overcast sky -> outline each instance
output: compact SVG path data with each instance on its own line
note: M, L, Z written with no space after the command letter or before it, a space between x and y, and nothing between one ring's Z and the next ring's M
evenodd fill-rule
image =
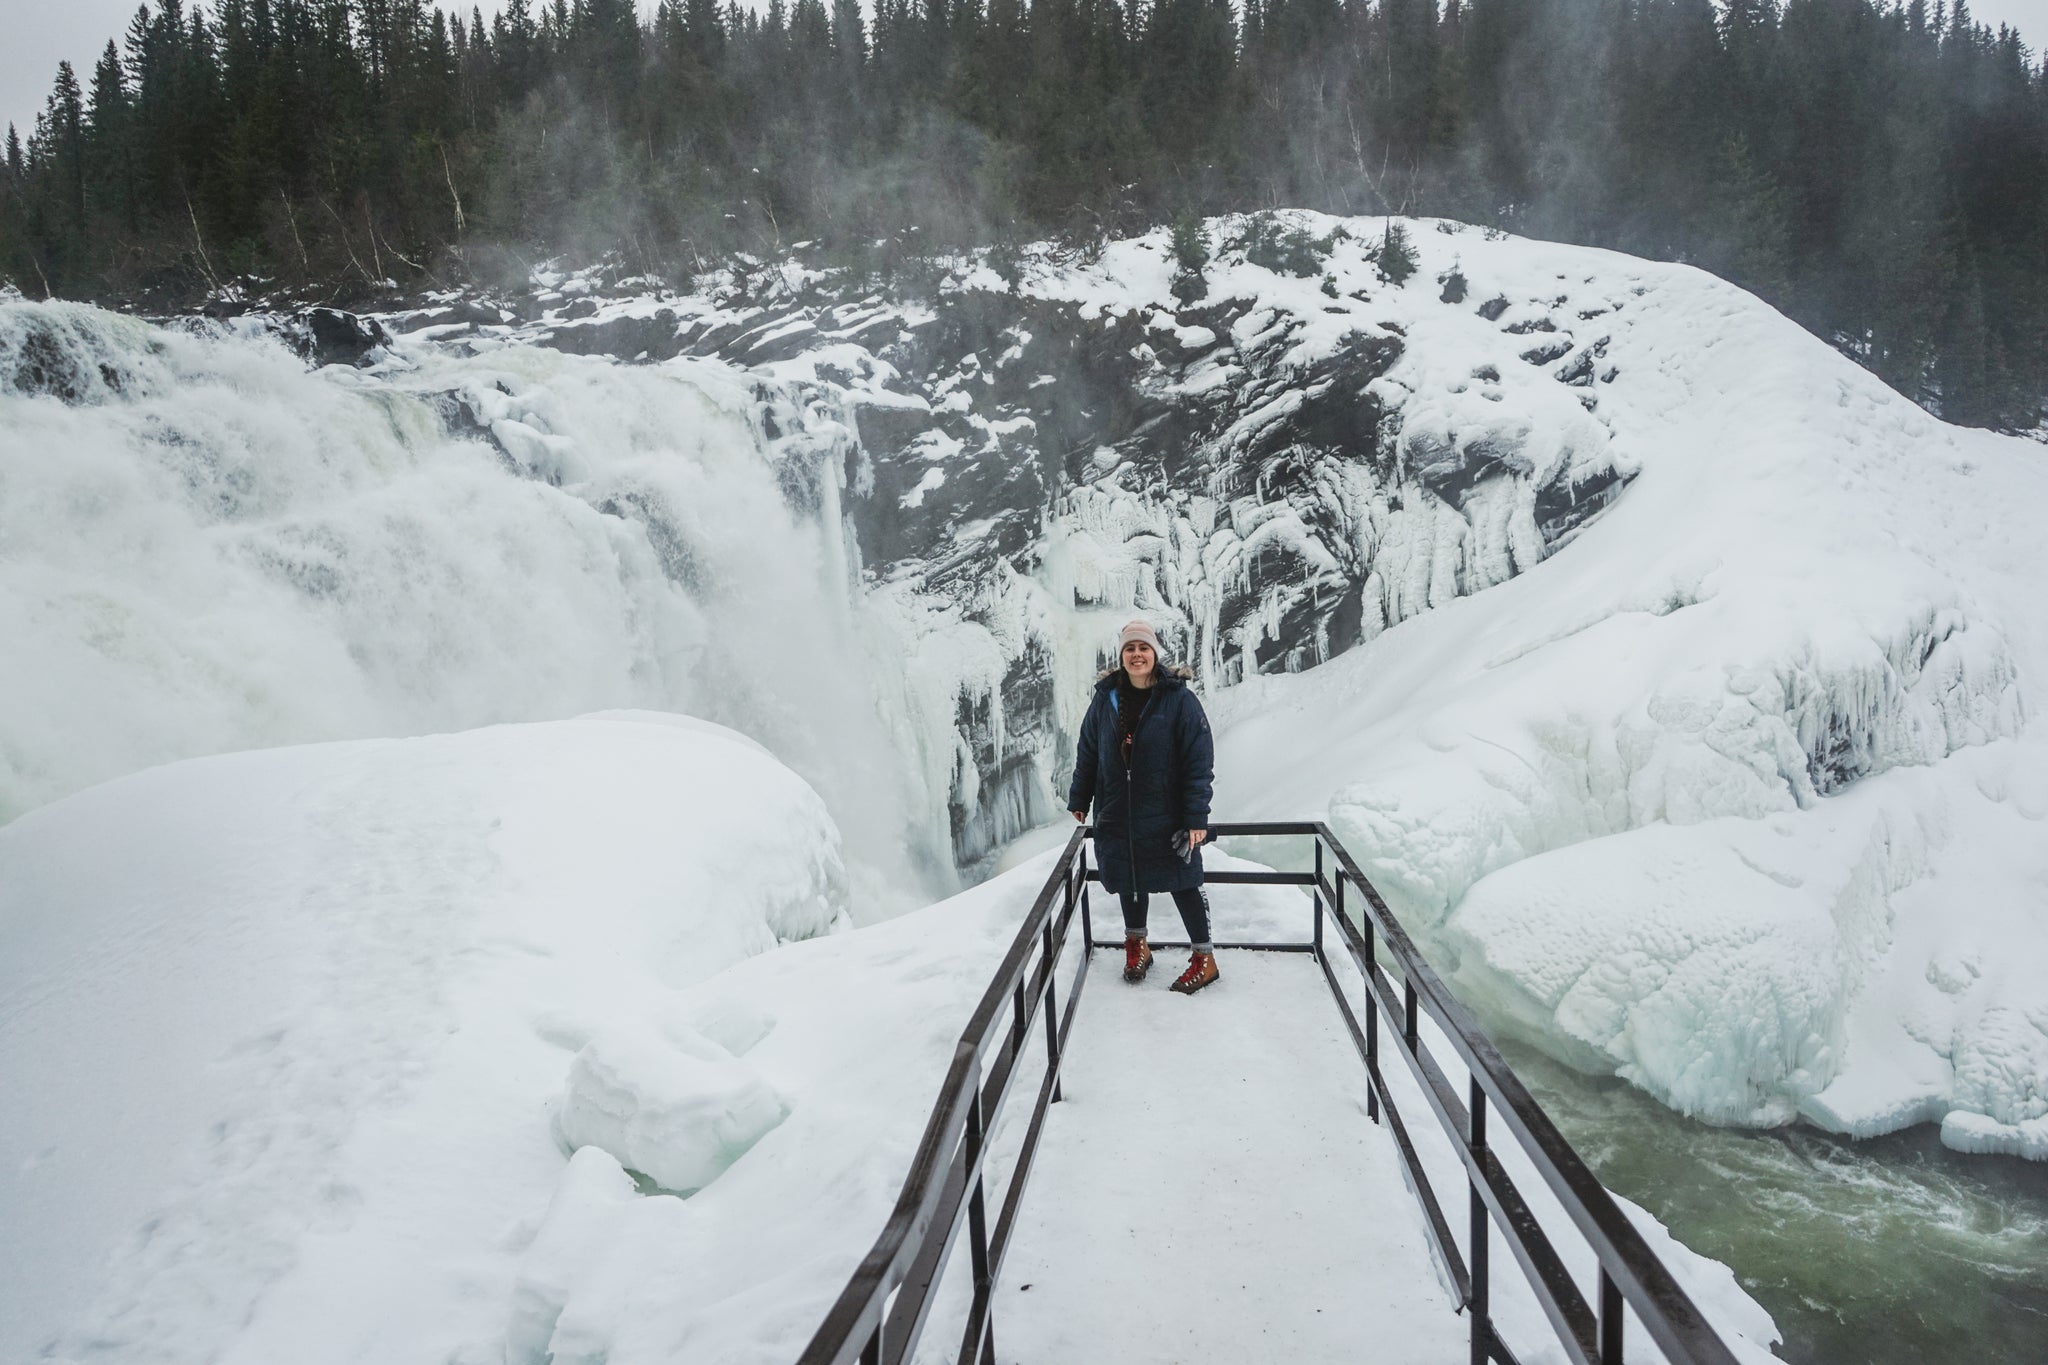
M71 59L83 83L106 41L124 29L139 0L0 0L0 122L15 121L25 138L47 94L59 60ZM2038 54L2048 30L2048 0L1972 0L1972 11L1979 21L1994 26L2005 22L2018 27ZM487 17L496 13L504 0L439 0L441 7L467 15L474 3ZM652 10L654 0L642 0L642 9Z

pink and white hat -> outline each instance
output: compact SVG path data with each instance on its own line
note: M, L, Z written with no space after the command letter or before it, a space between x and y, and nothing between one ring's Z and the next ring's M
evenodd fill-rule
M1138 618L1122 628L1119 637L1118 652L1120 657L1123 647L1134 641L1143 641L1149 645L1156 656L1163 657L1164 653L1157 635L1150 623Z

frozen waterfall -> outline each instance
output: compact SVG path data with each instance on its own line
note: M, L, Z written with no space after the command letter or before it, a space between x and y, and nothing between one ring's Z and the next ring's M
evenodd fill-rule
M0 819L125 771L195 755L309 740L425 733L628 706L674 710L718 720L758 739L816 785L845 831L865 914L921 903L953 883L945 800L904 755L915 706L890 625L861 603L858 551L840 516L841 491L863 476L861 452L834 401L816 387L768 382L712 361L636 367L519 346L468 359L422 347L366 373L336 366L314 371L251 324L234 331L161 329L82 305L0 304L0 783Z

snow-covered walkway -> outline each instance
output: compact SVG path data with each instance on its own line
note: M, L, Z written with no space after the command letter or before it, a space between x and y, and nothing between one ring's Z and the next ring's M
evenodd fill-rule
M998 1359L1023 1365L1073 1362L1403 1361L1420 1365L1466 1358L1465 1324L1439 1280L1390 1135L1365 1117L1366 1076L1313 959L1305 955L1226 951L1218 957L1224 979L1190 999L1167 990L1186 954L1162 952L1149 981L1136 988L1120 980L1121 954L1100 951L1092 965L1065 1067L1065 1101L1051 1109L998 1293L994 1322ZM1232 888L1215 892L1220 930L1226 923Z

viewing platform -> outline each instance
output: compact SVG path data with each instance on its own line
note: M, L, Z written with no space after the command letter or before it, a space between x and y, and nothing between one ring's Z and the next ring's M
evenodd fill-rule
M1163 952L1147 982L1128 986L1104 958L1092 970L1112 969L1086 996L1062 1071L1064 1100L1050 1112L1016 1238L995 1295L999 1361L1113 1361L1128 1365L1198 1361L1389 1362L1454 1365L1467 1357L1452 1294L1434 1266L1422 1218L1402 1179L1399 1154L1366 1116L1368 1082L1314 962L1302 955L1226 950L1219 982L1189 1000L1166 991L1181 955ZM1249 897L1239 888L1218 888L1211 909L1220 926L1239 931Z
M892 1365L909 1360L1014 1365L1275 1360L1607 1365L1657 1357L1684 1365L1733 1365L1737 1358L1631 1220L1581 1161L1322 823L1214 825L1211 835L1305 871L1212 869L1208 874L1221 980L1191 998L1168 993L1176 949L1167 897L1153 898L1154 974L1138 987L1121 980L1121 921L1089 866L1087 829L1072 835L967 1025L889 1221L801 1357L802 1365Z

